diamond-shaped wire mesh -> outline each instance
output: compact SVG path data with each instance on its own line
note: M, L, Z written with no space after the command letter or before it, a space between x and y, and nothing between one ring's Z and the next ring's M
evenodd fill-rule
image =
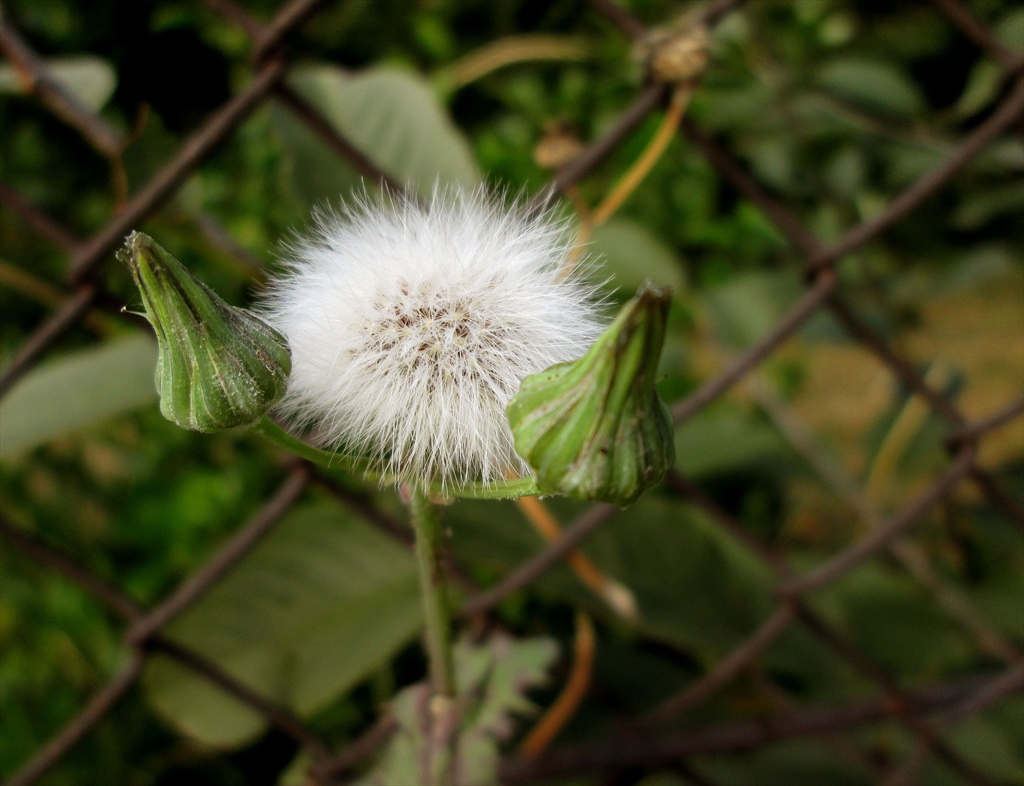
M706 782L684 768L687 756L748 749L799 736L835 734L885 720L899 722L917 743L915 756L878 777L888 783L912 782L924 759L935 756L967 783L987 784L996 780L945 741L942 729L1024 689L1024 658L1016 645L997 633L928 567L902 538L960 484L970 484L1024 533L1024 510L978 462L979 446L989 434L1024 413L1024 398L1011 401L986 419L974 421L894 349L844 297L835 268L840 261L881 235L936 193L991 142L1019 122L1024 110L1024 59L1014 56L956 0L934 0L933 8L998 63L1005 87L1000 104L939 164L868 220L826 245L695 122L685 119L679 132L724 181L752 203L802 257L807 290L767 334L671 407L678 427L743 380L815 316L826 311L903 386L924 401L946 425L949 461L932 483L887 517L852 492L849 501L871 526L853 544L806 572L794 573L784 556L762 541L679 470L670 472L664 487L698 509L771 571L777 580L774 611L714 667L625 730L614 745L604 741L553 750L536 758L512 757L502 762L501 777L506 783L671 764L696 783ZM267 534L312 483L323 485L343 503L403 540L404 529L307 463L293 462L277 491L237 533L161 602L148 609L3 517L0 532L10 545L82 586L124 621L130 662L42 749L6 783L26 786L51 769L137 682L148 656L155 651L178 662L258 712L311 755L310 778L326 784L373 754L391 732L385 719L344 751L334 751L289 710L274 703L199 654L160 635L164 628L205 594ZM112 219L88 239L78 239L7 186L0 187L4 206L68 255L66 287L59 304L32 333L0 376L0 391L5 393L76 325L106 302L99 273L126 234L162 208L215 149L231 138L251 114L268 101L280 101L367 179L402 188L343 136L284 81L289 69L285 39L324 5L320 0L292 0L267 24L257 22L231 0L208 0L207 6L239 26L251 39L252 77L247 86L209 116L180 149ZM804 596L827 585L865 561L885 554L900 562L934 594L937 604L967 629L1002 670L957 681L908 690L807 603ZM681 733L667 729L670 720L706 701L753 666L764 651L794 626L801 627L877 687L877 696L839 705L791 709L759 721L741 721ZM105 156L116 159L126 144L119 132L81 105L51 78L9 19L0 20L0 47L36 100ZM481 615L542 576L616 514L616 509L598 504L569 525L559 537L494 585L473 595L460 611L466 616ZM668 100L669 85L649 82L604 134L554 175L551 194L563 194L588 176ZM632 39L642 39L648 31L634 16L607 0L593 0L592 8ZM712 26L743 5L742 0L717 0L703 10L703 22Z

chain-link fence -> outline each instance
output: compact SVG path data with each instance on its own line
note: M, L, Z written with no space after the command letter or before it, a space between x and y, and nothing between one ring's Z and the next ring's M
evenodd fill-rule
M1000 66L1005 87L1001 104L939 165L890 202L886 208L827 246L692 120L684 119L678 131L724 180L758 208L801 257L807 291L767 335L671 408L677 427L731 389L819 312L826 311L904 387L920 397L947 425L948 464L931 485L888 518L869 510L874 526L850 546L809 571L794 574L783 556L761 541L678 470L669 473L666 489L706 513L721 529L772 570L777 578L776 608L755 631L705 674L620 733L614 745L601 740L532 757L510 757L501 764L501 780L507 784L673 763L685 774L688 756L748 749L799 736L834 734L887 720L899 722L917 743L912 757L878 776L888 784L911 783L923 762L934 756L969 784L990 784L997 781L944 740L943 729L1024 689L1024 655L936 576L924 576L938 603L974 636L982 650L1005 665L1002 670L909 691L810 606L804 598L866 561L891 553L900 559L901 539L960 484L972 484L1024 534L1024 510L978 462L979 444L993 431L1024 414L1024 398L1012 401L983 420L969 421L951 398L929 383L852 306L839 287L835 267L840 260L880 236L939 191L989 143L1020 122L1024 109L1024 59L1012 54L956 0L933 0L933 7ZM335 752L290 711L262 696L189 648L162 637L166 626L205 594L268 533L311 484L318 484L397 539L408 542L405 528L307 463L296 461L275 494L216 554L159 604L148 609L4 518L0 530L9 545L80 585L126 622L125 641L133 653L129 662L75 717L8 782L9 786L32 784L55 765L135 685L151 652L174 659L259 713L312 756L311 780L328 784L370 757L387 738L393 726L384 719L346 749ZM2 204L36 232L64 250L69 260L63 302L38 326L3 372L0 388L4 393L92 310L103 307L105 294L97 274L127 233L161 208L192 173L266 101L282 102L366 178L402 190L284 82L288 70L287 35L315 15L323 0L292 0L267 24L259 23L231 0L206 0L209 7L243 29L251 40L252 78L247 87L216 110L165 165L98 233L80 240L7 186L0 186ZM796 625L806 630L878 688L876 698L845 704L797 708L768 717L683 732L664 730L668 721L708 700L749 668L769 646ZM106 157L117 157L126 143L120 133L52 80L9 18L0 22L0 47L34 97ZM479 591L461 608L462 615L480 615L541 577L617 513L615 508L598 504L567 527L559 537L492 587ZM671 87L650 82L606 133L558 171L551 184L551 195L561 194L592 172L648 118L665 104ZM633 40L643 40L649 30L629 13L607 0L593 0L591 7ZM710 27L742 5L742 0L718 0L706 8L700 21Z

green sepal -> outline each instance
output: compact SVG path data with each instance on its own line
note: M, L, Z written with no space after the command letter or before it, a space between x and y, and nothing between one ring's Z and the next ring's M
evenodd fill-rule
M515 448L535 472L539 489L544 493L561 493L577 499L598 500L625 507L635 501L645 490L658 483L675 460L671 414L655 390L657 368L664 341L670 295L648 282L625 307L583 358L575 362L559 364L526 378L505 411L515 439Z
M163 416L185 429L208 432L256 423L284 394L292 364L286 338L248 310L230 306L188 271L182 264L145 234L133 232L117 256L128 265L141 294L146 317L154 329L159 347L155 378Z

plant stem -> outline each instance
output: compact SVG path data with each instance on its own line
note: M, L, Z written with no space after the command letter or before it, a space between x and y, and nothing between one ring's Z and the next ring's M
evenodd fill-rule
M410 506L415 537L415 548L423 602L431 686L434 694L451 698L455 695L454 671L450 635L445 581L439 560L440 521L437 510L422 490L412 489L411 493Z
M302 458L329 469L341 470L361 474L366 478L384 483L394 482L398 479L374 471L367 459L342 453L337 453L317 448L292 435L278 425L265 414L262 419L252 426L252 430L274 444ZM474 483L446 488L437 483L430 484L430 490L440 495L468 499L507 499L540 494L535 478L529 477L500 481L488 484Z
M670 105L659 128L641 155L615 185L598 207L594 209L591 217L590 228L595 228L603 223L621 206L655 165L675 135L694 91L694 84L687 83L677 88L673 94Z

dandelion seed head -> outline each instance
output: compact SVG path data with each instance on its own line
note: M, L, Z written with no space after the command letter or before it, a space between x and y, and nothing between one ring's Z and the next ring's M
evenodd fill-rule
M318 214L314 233L292 247L285 274L269 286L263 308L265 318L288 338L292 354L292 374L280 411L294 422L314 429L322 444L371 456L377 468L411 483L438 480L444 484L499 480L510 470L524 473L528 468L515 452L504 410L525 376L582 356L602 331L595 287L578 275L563 275L574 237L566 224L480 190L470 192L437 190L426 204L395 196L365 197L336 212Z

